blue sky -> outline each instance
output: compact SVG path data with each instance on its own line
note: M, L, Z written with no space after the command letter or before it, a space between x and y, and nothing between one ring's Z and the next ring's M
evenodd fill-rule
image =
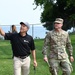
M28 22L30 24L40 23L40 19L41 13L43 10L42 11L41 7L39 7L35 10L32 9L36 7L36 5L33 5L34 1L35 0L0 0L0 25L6 25L19 24L19 22L24 21L24 22Z

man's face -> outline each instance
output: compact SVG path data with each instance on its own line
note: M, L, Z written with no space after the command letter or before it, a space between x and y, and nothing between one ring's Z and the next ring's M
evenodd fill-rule
M58 23L54 23L54 28L57 29L61 29L63 25L64 24Z
M20 32L23 33L24 33L28 31L28 27L26 25L22 24L21 23Z

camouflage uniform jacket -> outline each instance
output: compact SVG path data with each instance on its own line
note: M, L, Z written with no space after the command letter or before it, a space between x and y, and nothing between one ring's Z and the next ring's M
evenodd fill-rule
M48 58L62 59L69 57L68 56L66 51L66 47L68 49L69 53L69 55L72 55L73 51L73 49L71 43L71 39L70 41L69 36L67 32L63 30L60 31L62 32L56 32L55 30L51 30L53 31L48 32L45 38L43 49L42 53L45 55L43 56L47 55L50 57Z

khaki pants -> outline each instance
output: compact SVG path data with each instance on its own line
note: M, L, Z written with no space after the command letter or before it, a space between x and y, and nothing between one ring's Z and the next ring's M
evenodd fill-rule
M14 57L14 60L13 58L14 62L14 75L28 75L29 74L30 64L30 57L29 56L24 59L18 58L19 57Z

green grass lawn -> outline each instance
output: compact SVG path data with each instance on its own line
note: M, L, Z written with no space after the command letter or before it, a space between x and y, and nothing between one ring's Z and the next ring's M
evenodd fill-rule
M13 75L13 64L12 53L11 46L9 41L0 40L0 75ZM41 52L42 52L43 40L41 39L39 40L35 40L36 50L36 54L38 65L36 69L36 75L50 75L48 68L47 62L46 64L43 60L43 56ZM75 57L75 35L70 35L71 41L72 39L72 43L74 50L74 59ZM30 75L34 75L33 64L33 59L31 62L30 73ZM73 64L74 72L73 70L72 75L75 75L75 67L74 63L75 61L71 64ZM60 74L58 75L61 75L61 71ZM32 57L31 56L31 58L32 58Z

